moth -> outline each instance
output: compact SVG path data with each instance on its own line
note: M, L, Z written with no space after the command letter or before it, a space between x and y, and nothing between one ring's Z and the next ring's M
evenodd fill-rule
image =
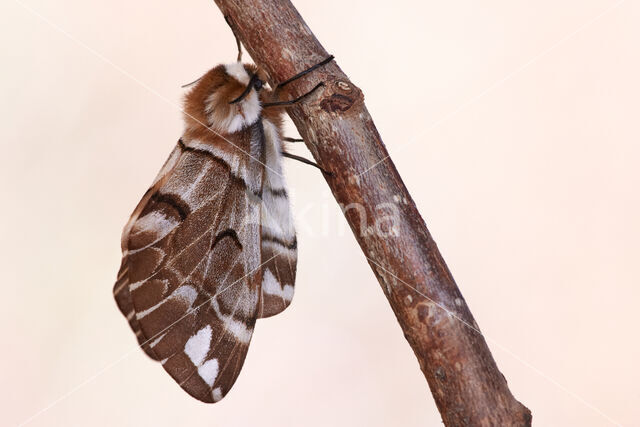
M216 66L199 79L184 97L185 131L163 167L133 212L121 235L122 261L113 292L117 304L147 355L158 362L188 394L204 402L217 402L229 392L242 367L257 319L277 315L289 305L293 297L297 258L297 242L282 171L283 156L298 158L283 151L283 107L304 100L323 84L294 100L272 102L278 89L331 61L333 55L271 89L265 85L266 77L255 65L241 63L240 54L236 63Z

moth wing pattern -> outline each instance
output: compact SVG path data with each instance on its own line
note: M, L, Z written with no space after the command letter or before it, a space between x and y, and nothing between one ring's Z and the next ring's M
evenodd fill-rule
M297 241L285 182L282 171L282 144L281 131L277 120L271 121L265 118L263 122L265 141L266 164L262 195L261 230L261 246L263 265L263 275L261 287L261 296L258 317L265 318L278 314L288 307L293 297L297 263Z
M149 201L152 195L156 193L162 185L176 164L181 152L180 147L176 146L173 150L158 174L151 186L144 195L134 210L123 231L121 242L121 247L123 255L116 282L113 289L113 293L118 307L129 323L141 347L150 357L154 358L154 354L151 350L148 343L141 330L135 314L129 291L129 281L128 277L129 263L127 262L128 242L128 238L132 228Z
M231 148L222 141L215 143L182 138L151 187L135 210L123 233L123 261L114 290L115 298L147 354L162 363L163 368L191 395L204 402L215 402L225 396L235 382L244 361L258 313L262 277L260 235L261 190L264 169L259 159L264 159L262 151L264 135L261 121L231 135L233 145L249 152L249 156Z

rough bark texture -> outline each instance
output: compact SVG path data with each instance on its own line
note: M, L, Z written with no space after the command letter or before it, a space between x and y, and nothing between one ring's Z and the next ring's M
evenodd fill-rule
M305 93L320 81L326 85L301 103L287 110L315 159L325 169L334 173L326 179L336 199L346 210L345 215L396 316L405 336L415 353L445 424L449 426L472 425L531 425L531 412L513 397L489 350L457 286L387 152L363 101L363 92L351 82L334 61L287 86L282 94L289 98ZM270 74L271 84L281 82L327 57L327 53L289 0L215 0L221 10L255 62ZM390 230L388 224L375 227L393 204L399 214ZM388 158L370 170L366 170L384 158Z

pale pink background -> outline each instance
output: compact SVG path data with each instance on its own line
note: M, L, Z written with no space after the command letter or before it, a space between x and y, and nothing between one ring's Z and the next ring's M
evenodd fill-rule
M299 228L299 272L294 304L283 315L259 323L243 371L232 392L220 403L209 407L188 397L162 370L143 355L111 298L111 289L119 263L119 236L124 223L181 133L180 88L217 63L234 61L236 44L213 2L3 0L0 7L2 153L0 157L0 271L2 275L0 402L3 424L19 424L46 408L29 425L106 426L380 425L439 425L440 419L425 381L385 299L318 172L295 162L286 164ZM497 1L306 1L295 2L317 36L365 93L368 106L390 152L464 294L514 394L533 411L535 425L566 426L640 425L640 350L638 324L640 233L640 128L640 3L632 0Z

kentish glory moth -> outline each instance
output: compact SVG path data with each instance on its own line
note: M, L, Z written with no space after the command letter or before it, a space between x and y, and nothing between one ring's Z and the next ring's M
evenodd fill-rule
M240 372L257 319L272 316L284 310L293 298L297 256L297 242L282 171L283 146L282 127L283 106L299 101L319 87L294 100L271 102L275 92L264 87L265 77L255 66L239 62L215 67L204 75L186 95L184 103L185 131L149 189L142 198L124 229L121 242L123 258L113 292L117 303L147 355L161 363L164 368L190 395L204 402L216 402L227 394ZM330 61L332 56L284 82L289 82Z

